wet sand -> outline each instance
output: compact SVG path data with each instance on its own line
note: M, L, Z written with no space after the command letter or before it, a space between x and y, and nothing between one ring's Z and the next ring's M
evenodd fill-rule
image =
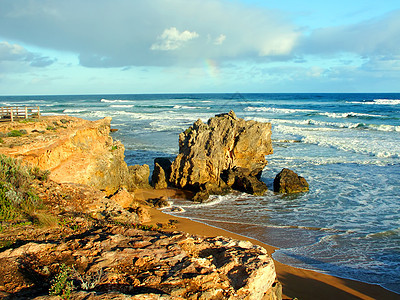
M278 280L282 283L284 299L289 299L298 298L299 300L312 299L385 299L400 299L400 295L389 291L379 286L365 283L348 279L344 279L333 276L320 273L313 271L296 268L274 261L276 269ZM178 221L172 230L176 230L203 236L223 236L241 240L248 240L267 249L270 256L277 248L271 246L254 239L249 238L221 229L188 219L169 215L151 207L150 212L152 219L148 224L156 225L157 223L164 224L168 223L170 219ZM178 198L185 198L186 193L178 190L168 189L163 190L143 190L135 192L135 198L142 200L164 196Z

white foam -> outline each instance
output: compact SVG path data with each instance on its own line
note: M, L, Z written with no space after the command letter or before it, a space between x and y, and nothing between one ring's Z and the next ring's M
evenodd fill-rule
M63 110L63 113L76 113L89 112L85 109L67 109Z
M400 103L400 99L375 99L372 101L361 101L363 102L355 101L346 101L346 103L353 104L357 104L374 105L399 105Z
M244 109L244 111L267 112L278 113L289 114L290 114L298 112L315 112L315 110L301 109L288 109L269 107L257 107L249 106Z
M114 100L103 99L99 100L104 103L122 103L131 102L128 100L117 100L119 99Z
M361 113L350 112L342 113L333 113L326 112L322 113L318 113L321 115L326 116L330 118L341 118L358 117L384 117L381 115L377 115Z
M193 106L177 105L176 105L172 108L177 109L210 109L210 107L205 107Z
M134 107L133 103L132 105L110 105L110 107L117 108L130 108Z

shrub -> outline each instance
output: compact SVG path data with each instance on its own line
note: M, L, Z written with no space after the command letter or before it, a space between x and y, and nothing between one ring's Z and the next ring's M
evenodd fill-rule
M49 290L49 295L56 295L61 296L62 299L69 299L72 291L74 287L73 285L73 281L71 277L72 269L64 264L61 264L59 272L52 281L52 284Z
M13 131L8 132L7 136L10 137L19 137L25 135L23 134L27 134L23 132L25 131L15 130L11 130Z
M28 214L34 209L40 207L41 203L41 200L31 188L32 181L35 177L32 173L31 169L25 166L22 166L20 162L4 155L0 155L0 222L13 220Z

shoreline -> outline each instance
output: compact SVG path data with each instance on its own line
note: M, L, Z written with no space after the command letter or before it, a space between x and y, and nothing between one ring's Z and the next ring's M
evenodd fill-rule
M283 299L294 299L292 298L304 299L399 299L400 295L386 289L380 286L351 279L343 278L330 275L311 270L296 268L279 262L274 260L277 276L283 287ZM223 236L240 240L247 240L266 249L271 257L278 248L254 239L191 219L167 214L156 208L150 208L151 221L144 223L150 225L156 225L160 223L164 224L168 223L170 219L178 220L174 227L166 230L171 231L180 231L195 235L206 236Z

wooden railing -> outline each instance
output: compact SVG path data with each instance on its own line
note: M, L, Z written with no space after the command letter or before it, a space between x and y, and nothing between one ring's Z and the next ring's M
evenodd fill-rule
M40 107L38 106L7 106L3 107L0 107L0 122L5 121L12 121L12 122L16 119L41 118L40 117Z

